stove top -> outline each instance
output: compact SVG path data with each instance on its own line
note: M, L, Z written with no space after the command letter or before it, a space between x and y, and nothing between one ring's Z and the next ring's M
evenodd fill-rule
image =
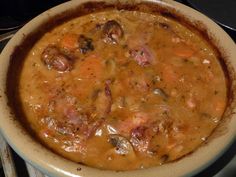
M43 2L45 6L38 7L34 12L26 8L30 6L23 7L25 11L22 16L16 18L16 15L19 10L13 14L9 14L5 12L1 11L2 6L2 0L0 3L0 53L4 47L16 31L28 21L37 15L41 12L55 5L67 1L65 0L52 0ZM227 150L228 151L214 163L209 167L195 177L208 177L212 176L217 177L236 177L236 142L234 142L232 146ZM21 177L29 177L30 173L27 169L28 168L22 159L11 149L14 162L15 162L17 174ZM230 29L222 25L221 26L231 37L236 43L236 31ZM176 0L181 3L182 3L191 7L190 1L186 0ZM3 1L15 1L19 3L19 1L23 1L28 2L32 0L3 0ZM0 164L0 177L4 177L3 169ZM36 8L36 6L34 5L31 7ZM39 0L35 0L35 2L37 1ZM31 4L32 6L32 1Z
M28 21L42 12L52 7L64 2L69 1L67 0L1 0L0 3L0 31L4 31L13 29L21 26Z

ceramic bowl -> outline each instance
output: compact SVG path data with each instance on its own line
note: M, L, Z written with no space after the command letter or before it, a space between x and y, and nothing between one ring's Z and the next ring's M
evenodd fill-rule
M6 95L6 85L8 69L10 63L12 54L19 50L19 46L27 40L36 31L40 30L48 24L53 23L52 19L56 19L61 18L73 11L82 4L90 1L88 0L73 0L53 8L43 13L32 20L19 30L6 46L1 54L0 61L0 129L5 138L14 150L25 160L44 173L50 176L69 177L81 176L82 177L90 177L94 176L99 177L153 177L160 176L164 177L183 176L191 176L198 173L202 170L207 167L220 157L235 140L236 136L236 114L232 114L235 110L235 88L236 52L236 45L228 35L216 24L211 20L202 14L186 6L171 0L137 0L127 1L119 0L119 5L127 2L131 6L141 2L148 2L167 10L167 15L175 13L182 17L194 26L200 29L210 41L214 43L221 53L230 76L230 100L231 102L226 111L223 120L205 144L192 153L177 161L159 166L146 169L120 172L105 170L100 170L72 162L50 151L35 140L23 127L18 118L13 115L8 104L8 99L10 95ZM92 2L79 10L86 8L92 11L96 9ZM116 4L118 1L102 0L111 4Z

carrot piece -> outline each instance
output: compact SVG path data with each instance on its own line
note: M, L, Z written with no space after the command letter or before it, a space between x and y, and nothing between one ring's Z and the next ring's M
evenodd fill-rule
M76 95L82 100L88 97L95 88L94 87L94 83L98 83L97 81L102 79L104 70L104 67L101 58L100 58L95 55L90 55L83 60L77 63L76 68L79 68L76 70L71 71L73 72L73 73L79 81L79 87L76 87L72 92Z
M65 36L61 39L60 44L61 47L68 50L73 50L77 48L78 46L78 36L75 34L65 34Z
M171 65L164 65L163 70L163 80L169 85L170 85L174 82L178 80L178 75L175 71L173 66Z
M195 51L190 47L186 45L180 45L176 47L173 49L174 54L177 56L182 57L187 57L185 58L189 57L193 56L193 55Z
M103 70L103 66L100 58L99 58L95 55L90 55L83 61L81 63L79 67L79 77L82 79L89 79L96 78L98 79L102 77Z

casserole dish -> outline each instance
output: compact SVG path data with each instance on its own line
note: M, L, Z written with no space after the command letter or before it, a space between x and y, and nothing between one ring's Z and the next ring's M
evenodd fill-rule
M12 39L5 48L1 55L1 89L1 100L0 104L1 114L1 130L6 139L16 152L20 154L24 159L50 176L96 176L124 176L156 176L157 174L161 176L190 176L195 174L212 163L228 148L235 138L235 119L233 113L235 98L235 84L234 82L235 76L234 72L236 63L235 59L236 55L235 50L235 44L224 31L213 22L203 15L191 9L173 1L110 1L105 3L82 1L71 1L51 9L35 18L21 29ZM50 30L50 26L66 19L74 15L91 13L99 9L116 6L121 9L128 7L134 7L141 3L150 3L153 9L160 7L167 10L163 14L175 17L179 20L184 20L191 24L204 33L207 39L213 43L217 47L221 54L229 77L229 104L227 109L224 114L224 117L220 124L208 140L207 143L192 153L181 159L161 166L141 170L137 170L122 172L118 172L106 170L101 170L89 167L69 161L53 153L32 138L28 132L22 127L22 123L13 115L9 106L13 105L11 98L14 98L13 92L9 91L14 82L9 81L9 72L14 69L8 70L8 67L11 62L17 62L14 56L21 55L21 50L26 50L32 46L32 41L37 41L37 33L42 33L46 30ZM5 89L8 81L8 90Z

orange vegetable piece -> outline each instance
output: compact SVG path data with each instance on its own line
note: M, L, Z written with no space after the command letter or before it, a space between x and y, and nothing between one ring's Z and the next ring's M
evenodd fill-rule
M95 55L90 55L83 61L81 63L79 67L79 77L82 79L98 79L102 77L103 69L102 60L98 57Z
M75 50L78 46L78 35L74 34L65 34L65 35L60 42L60 46L65 49L70 50Z
M195 52L190 46L186 45L180 45L176 46L173 50L174 54L179 57L187 57L185 58L189 57L193 56L193 55Z
M171 65L164 65L163 70L163 80L169 85L170 85L176 81L178 80L178 73L176 73L173 66Z

